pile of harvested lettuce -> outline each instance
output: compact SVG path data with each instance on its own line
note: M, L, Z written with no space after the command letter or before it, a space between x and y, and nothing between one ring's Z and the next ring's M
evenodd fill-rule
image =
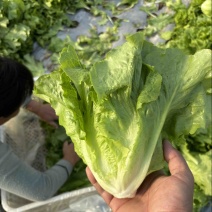
M164 167L162 148L162 140L167 137L181 150L193 172L197 186L195 189L206 194L201 201L207 202L207 195L211 197L211 168L210 164L211 148L211 118L210 114L211 108L211 50L207 49L201 50L192 55L186 55L182 50L169 48L163 49L155 46L144 39L143 34L139 32L127 37L127 41L121 46L111 50L104 59L93 64L91 68L87 68L81 62L72 46L63 49L59 57L60 66L57 70L47 75L42 76L37 80L34 92L36 95L52 105L59 117L59 122L65 129L67 134L74 142L76 151L82 159L90 168L103 188L118 198L132 197L141 183L148 174ZM196 142L202 146L203 153L195 154L195 149L191 149L192 142ZM202 176L202 169L206 173Z

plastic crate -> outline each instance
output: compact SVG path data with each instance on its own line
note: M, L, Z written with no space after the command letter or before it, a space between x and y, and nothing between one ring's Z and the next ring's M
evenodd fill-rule
M51 198L48 200L40 202L35 202L27 204L21 207L15 208L10 207L7 203L8 198L5 198L3 192L2 201L2 205L5 210L11 212L110 212L111 210L106 204L103 199L99 196L94 187L90 187L81 189L70 192L67 192Z

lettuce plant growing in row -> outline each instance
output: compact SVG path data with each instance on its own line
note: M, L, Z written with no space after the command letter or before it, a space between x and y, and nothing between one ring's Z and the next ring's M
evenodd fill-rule
M76 152L90 168L97 180L104 189L119 198L133 197L136 191L147 175L154 171L161 169L164 165L162 146L162 140L167 137L175 143L183 141L185 136L194 134L200 127L206 127L206 111L205 106L206 98L210 95L211 85L208 80L211 76L211 50L202 50L192 55L188 55L177 49L161 49L144 40L143 35L139 32L127 37L127 41L121 46L110 51L103 60L95 63L91 68L87 69L81 62L72 46L63 49L59 58L60 64L59 69L47 75L42 76L37 80L34 92L37 96L50 103L59 117L59 122L66 130L67 135L70 136L75 145Z

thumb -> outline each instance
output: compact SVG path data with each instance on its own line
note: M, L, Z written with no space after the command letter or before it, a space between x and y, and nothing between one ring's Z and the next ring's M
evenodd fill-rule
M190 173L192 175L190 170L185 160L182 155L181 155L179 151L178 151L171 145L169 141L164 141L163 143L164 153L164 157L166 161L168 164L171 175L175 175L181 173L188 175L186 174Z

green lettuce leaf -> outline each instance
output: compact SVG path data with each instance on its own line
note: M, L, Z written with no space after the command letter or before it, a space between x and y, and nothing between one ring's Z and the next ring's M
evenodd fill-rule
M121 46L110 51L103 60L94 64L90 69L86 69L80 61L72 46L64 49L61 53L59 70L39 78L36 83L34 93L38 96L51 104L59 117L59 121L65 128L75 145L75 150L83 160L90 168L97 180L104 189L119 198L132 197L141 183L148 174L163 167L164 163L162 148L162 139L169 138L176 142L184 136L195 132L200 126L204 127L206 118L204 106L207 93L203 82L211 69L210 62L211 50L203 50L193 55L185 55L182 51L175 49L161 49L145 41L140 32L128 37L126 42Z
M211 182L212 178L211 167L211 162L212 150L209 151L204 154L199 153L195 152L190 152L186 147L186 145L185 145L181 147L181 151L188 164L190 169L192 170L195 180L195 181L204 192L205 195L211 196L212 194L212 187ZM204 173L206 174L201 174Z

